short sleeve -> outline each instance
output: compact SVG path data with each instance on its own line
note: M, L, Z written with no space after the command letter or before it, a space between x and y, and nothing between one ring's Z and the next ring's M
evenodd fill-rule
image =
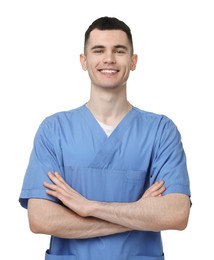
M60 158L58 146L58 138L54 135L53 130L54 127L49 124L46 119L40 126L35 136L34 141L34 145L30 157L28 166L25 175L19 201L23 207L27 208L27 203L29 198L39 198L46 199L58 202L58 200L51 196L46 193L46 189L43 185L43 181L50 182L50 180L47 175L48 171L54 172L57 171L62 174L60 163Z
M181 140L181 136L175 124L171 120L167 118L163 118L157 133L154 151L150 177L150 184L152 184L156 181L164 180L165 182L166 190L164 194L175 193L182 193L190 196L190 186L188 173L187 168L186 157Z

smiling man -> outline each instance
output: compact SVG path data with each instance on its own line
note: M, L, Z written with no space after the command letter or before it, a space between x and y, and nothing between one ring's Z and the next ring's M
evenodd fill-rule
M100 88L104 87L109 88L122 88L125 92L126 83L128 79L130 71L135 69L137 61L137 55L133 55L133 50L131 44L128 39L124 31L116 30L104 30L94 29L91 33L88 41L85 48L85 54L81 56L81 62L83 69L88 70L89 75L91 80L91 84L93 88Z
M137 108L130 104L127 98L127 82L130 72L136 69L137 57L134 53L131 31L125 23L115 18L103 17L93 22L89 27L85 34L84 54L80 54L80 60L83 70L87 71L91 81L91 92L89 101L81 107L65 112L60 112L46 118L40 126L35 136L34 145L25 177L20 197L20 202L22 206L28 209L29 222L32 232L52 235L50 246L46 253L45 259L113 260L151 259L156 260L164 260L164 253L162 245L161 231L170 229L181 230L187 227L190 207L190 196L189 179L186 164L186 159L182 144L180 135L174 123L166 116L144 111Z

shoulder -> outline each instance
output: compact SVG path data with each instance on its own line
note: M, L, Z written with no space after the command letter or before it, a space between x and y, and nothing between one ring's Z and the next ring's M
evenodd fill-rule
M173 120L167 116L163 114L158 114L153 112L147 111L135 107L133 108L138 114L138 121L143 127L149 131L155 132L159 137L164 134L172 134L173 132L179 134L178 128L177 127Z
M47 117L43 119L38 128L36 135L42 135L50 138L52 136L60 135L64 132L71 129L73 125L77 123L79 120L81 111L83 108L83 106L77 108L66 111L61 111L48 116Z
M80 116L80 112L83 108L83 106L76 108L67 111L63 111L57 112L53 114L48 116L43 120L41 124L44 125L55 126L53 125L64 124L73 121Z
M160 114L153 112L143 110L136 107L133 107L133 108L138 114L139 119L142 120L149 122L158 122L164 124L169 123L173 123L173 122L170 118L163 114Z

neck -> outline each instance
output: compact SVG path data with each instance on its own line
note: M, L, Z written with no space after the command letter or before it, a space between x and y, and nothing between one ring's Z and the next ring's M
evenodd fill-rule
M118 93L115 93L115 91L109 90L102 91L99 93L94 93L92 88L90 98L87 104L88 108L95 117L96 118L103 123L109 125L117 125L127 113L131 110L132 106L131 105L128 101L126 95L126 89L124 88L122 92Z

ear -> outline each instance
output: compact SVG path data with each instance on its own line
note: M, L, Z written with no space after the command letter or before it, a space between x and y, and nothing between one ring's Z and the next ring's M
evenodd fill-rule
M80 54L80 62L83 70L86 71L87 69L87 65L86 61L87 59L85 55L84 54Z
M138 58L139 57L135 54L134 54L131 59L131 69L132 71L135 70L137 64Z

